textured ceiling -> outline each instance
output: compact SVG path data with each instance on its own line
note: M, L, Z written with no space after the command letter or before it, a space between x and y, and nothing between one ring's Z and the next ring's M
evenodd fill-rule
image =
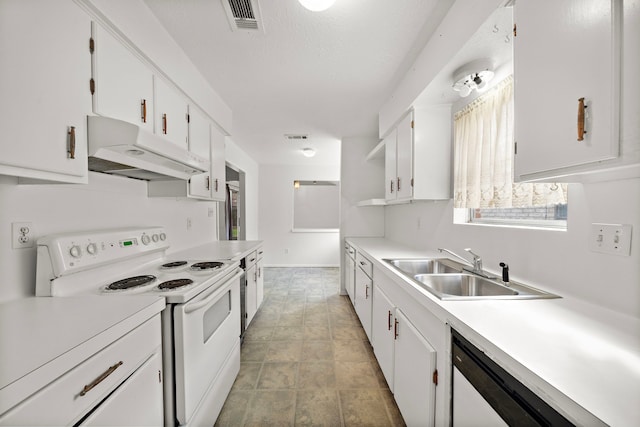
M395 86L411 65L453 0L339 0L327 11L314 13L305 9L295 0L259 0L264 32L231 31L221 0L144 0L148 6L205 77L233 111L232 139L259 163L280 164L339 164L339 140L349 136L377 136L378 111ZM311 135L307 142L288 142L282 135L286 133L303 133ZM300 149L307 146L315 148L318 154L312 160L301 156Z

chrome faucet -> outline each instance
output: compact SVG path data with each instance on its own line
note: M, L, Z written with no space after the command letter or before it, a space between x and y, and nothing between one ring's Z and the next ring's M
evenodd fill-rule
M465 248L465 251L469 252L473 257L473 262L468 261L467 259L445 248L437 248L441 252L446 252L465 262L467 264L473 268L464 267L463 269L485 278L492 279L496 277L487 273L483 270L482 259L480 256L472 252L471 248Z

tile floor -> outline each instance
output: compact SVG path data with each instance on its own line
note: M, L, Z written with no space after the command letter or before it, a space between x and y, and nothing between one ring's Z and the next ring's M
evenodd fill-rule
M264 302L246 332L241 352L241 369L215 426L403 426L404 423L373 354L371 347L348 297L339 295L339 268L265 268Z

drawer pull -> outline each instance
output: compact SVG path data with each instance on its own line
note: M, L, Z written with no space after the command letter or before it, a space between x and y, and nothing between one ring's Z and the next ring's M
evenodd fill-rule
M398 331L398 327L399 323L397 319L395 319L394 322L394 340L398 340L397 339L399 335Z
M81 391L79 395L82 396L86 395L89 391L98 385L117 369L124 362L120 361L109 368L102 374L97 378L89 384L84 386L83 390Z
M588 107L585 104L584 97L578 98L577 130L577 141L584 141L584 136L587 132L585 129L585 109Z
M167 133L167 124L168 120L167 118L167 114L163 114L162 117L162 133L166 135Z
M388 310L388 330L390 331L392 327L392 321L391 323L392 318L392 314L390 310Z
M76 141L76 137L75 128L74 126L70 126L68 130L68 148L67 152L68 154L68 158L73 159L75 159Z
M142 123L146 123L147 121L147 106L146 99L142 99L141 104L141 119Z

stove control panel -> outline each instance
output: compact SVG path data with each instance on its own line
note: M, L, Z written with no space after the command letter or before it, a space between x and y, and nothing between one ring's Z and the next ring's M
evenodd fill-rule
M166 250L169 246L167 235L162 227L151 227L147 228L127 228L95 232L77 233L69 233L42 237L38 241L38 258L47 257L55 277L100 266L100 265L137 258L144 255ZM42 262L39 258L38 263Z

